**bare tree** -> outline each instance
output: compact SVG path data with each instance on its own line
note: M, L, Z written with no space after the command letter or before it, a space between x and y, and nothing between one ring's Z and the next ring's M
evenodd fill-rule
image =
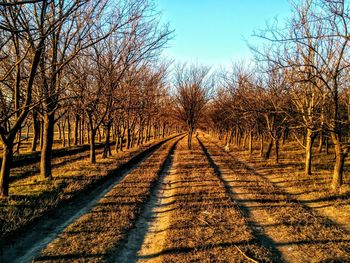
M209 100L211 88L212 88L209 76L209 69L210 68L192 65L188 67L184 64L177 67L175 74L175 87L176 91L175 98L175 117L183 123L187 127L188 135L188 148L191 149L192 145L192 136L198 126L200 120L203 115L205 107Z
M13 152L14 140L31 108L35 104L32 100L33 85L42 55L46 38L51 29L50 27L47 31L41 30L44 26L48 8L46 0L39 4L39 1L30 1L30 4L24 3L20 6L11 2L1 2L0 7L0 91L0 134L1 140L4 146L0 179L0 197L4 197L8 196L9 181L10 170L13 157ZM32 19L35 15L37 19L35 24L32 23Z

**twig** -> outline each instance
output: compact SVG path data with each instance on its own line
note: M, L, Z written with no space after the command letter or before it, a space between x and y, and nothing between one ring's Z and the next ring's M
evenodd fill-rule
M235 246L240 253L246 258L251 261L257 263L259 263L259 261L257 261L252 258L248 256L236 245Z

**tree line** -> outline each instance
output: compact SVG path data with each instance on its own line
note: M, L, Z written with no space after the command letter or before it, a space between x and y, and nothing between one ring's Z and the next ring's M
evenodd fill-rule
M349 137L350 109L349 76L350 8L344 0L298 0L291 2L292 14L282 27L275 22L255 34L260 39L258 47L251 47L255 56L255 66L249 66L234 62L231 71L218 73L205 66L179 64L173 67L160 58L160 54L173 35L168 26L160 23L158 14L149 0L126 1L52 0L33 0L29 1L2 1L0 5L0 134L3 150L0 183L0 197L8 196L9 178L12 160L20 145L28 136L21 133L32 131L32 151L41 150L40 179L52 179L51 164L54 132L58 129L63 145L67 146L90 143L90 163L96 163L96 139L104 143L103 157L111 155L111 145L115 142L115 150L122 150L170 133L174 129L187 131L189 149L197 127L209 128L228 144L247 144L252 153L254 140L259 140L261 157L269 159L274 148L276 164L280 158L280 144L288 138L297 142L305 151L305 174L312 175L313 145L318 141L317 152L326 151L333 147L335 154L332 188L337 191L343 183L344 162L350 150ZM173 68L173 78L168 77L169 67Z
M348 3L342 0L306 0L292 2L292 16L282 27L275 23L268 25L266 29L259 31L255 35L260 38L261 45L257 47L251 47L254 53L256 66L252 67L239 63L234 64L231 71L221 75L221 87L217 92L216 98L208 104L208 119L212 130L228 143L234 143L247 142L252 153L253 138L258 138L260 142L260 152L262 157L269 160L271 151L275 148L275 162L279 162L280 143L287 138L291 138L299 144L305 151L305 174L311 175L313 145L318 139L318 147L317 151L328 150L330 143L334 149L335 155L332 183L332 189L337 190L343 183L343 175L345 159L348 155L350 148L350 95L349 91L350 19L350 11ZM264 150L264 142L267 138L268 146Z
M155 138L169 134L172 124L167 117L170 98L166 86L166 81L168 64L160 60L160 54L173 34L166 23L162 25L151 1L145 0L130 1L126 0L105 0L101 1L81 0L25 0L21 1L1 1L0 6L0 135L2 146L2 159L0 179L0 197L6 197L9 193L9 179L14 153L18 153L23 140L28 140L29 131L32 131L32 151L40 150L40 179L52 179L51 161L55 130L58 129L64 146L78 145L88 142L90 146L90 163L96 163L96 137L104 138L104 157L111 155L111 141L115 143L115 150L123 150L125 140L127 148L149 141L151 136ZM27 135L22 133L27 126Z

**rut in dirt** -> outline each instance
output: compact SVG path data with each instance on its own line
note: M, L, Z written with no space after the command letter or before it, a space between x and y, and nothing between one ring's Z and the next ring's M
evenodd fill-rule
M307 262L311 258L318 262L329 262L336 258L341 262L348 262L350 259L349 255L350 243L349 237L345 231L335 225L327 218L321 216L298 202L253 169L243 162L233 153L228 154L216 143L210 139L203 137L207 149L208 155L215 163L216 169L220 171L223 178L232 191L237 202L238 206L249 212L245 215L252 226L257 232L259 238L259 231L270 238L273 242L280 253L284 261L291 262Z
M123 164L119 169L110 172L105 181L104 181L93 190L87 193L82 193L80 196L61 206L55 210L48 213L43 217L39 219L25 229L16 237L15 241L10 237L1 242L0 258L0 262L17 262L21 263L26 262L31 262L40 252L43 248L53 240L69 225L81 216L90 211L99 200L124 178L135 169L161 146L169 140L165 140L154 145L130 159L127 163Z
M156 184L152 190L149 200L145 204L139 217L136 222L134 227L129 233L121 247L112 257L112 261L120 263L136 262L139 257L138 253L143 245L148 232L153 221L155 217L155 209L161 197L161 191L162 185L166 176L169 175L173 165L174 153L176 149L177 143L185 137L182 137L174 143L169 152L167 156L163 166L159 174L159 177Z
M242 214L246 219L248 225L251 229L253 234L261 245L262 246L268 248L272 252L274 256L271 260L273 262L281 262L283 261L281 252L277 248L276 243L269 236L264 233L262 225L255 221L251 219L251 212L249 207L243 205L238 203L236 199L237 199L236 195L234 191L227 181L223 178L221 169L215 162L208 151L208 150L201 140L197 136L197 139L210 165L214 170L215 173L218 178L223 184L228 195L232 200L239 208L241 210Z

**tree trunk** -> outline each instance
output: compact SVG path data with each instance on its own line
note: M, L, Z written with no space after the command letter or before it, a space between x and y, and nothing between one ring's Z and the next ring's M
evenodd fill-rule
M150 141L151 133L151 124L149 123L147 127L147 131L146 140L147 142Z
M98 138L100 144L102 141L102 137L100 128L98 128Z
M65 131L65 127L66 123L65 125L66 120L65 119L62 123L62 146L65 147L66 145L66 140Z
M317 148L318 153L321 153L322 151L323 146L324 142L323 132L321 130L319 138L319 142L318 149Z
M119 149L120 137L120 128L118 125L116 128L115 126L116 141L115 148L115 150L118 154Z
M13 141L11 144L11 142L7 144L3 143L3 147L2 162L1 166L0 185L0 198L8 197L9 193L9 183L10 171L13 159Z
M264 137L262 133L260 136L260 156L263 157L264 155L264 151L263 153L264 149Z
M346 155L342 153L341 148L337 145L335 145L335 148L336 156L333 174L332 181L332 189L335 191L337 191L343 183L343 174L344 162Z
M137 147L138 146L140 146L141 142L142 135L143 131L141 127L140 126L138 133Z
M251 129L249 132L249 151L251 155L253 152L253 133Z
M21 138L22 136L22 130L20 127L17 134L17 141L18 139L16 147L17 148L16 150L16 154L19 155L20 155Z
M89 140L90 146L90 162L91 164L95 164L96 162L96 151L95 138L96 132L97 130L93 128L93 122L92 115L88 115L89 136L90 136Z
M40 170L40 175L41 179L52 179L52 169L51 164L52 154L52 150L54 138L54 114L45 114L43 120L44 124L43 135L43 144L41 153Z
M95 134L96 132L92 130L90 132L90 163L95 164L96 162L96 151L95 138Z
M44 134L44 123L43 118L40 122L40 149L42 150L43 146L43 142L44 138L43 140Z
M165 135L166 125L167 124L163 123L162 130L162 138L165 138Z
M79 126L79 116L77 113L75 116L74 132L74 145L77 146L78 144Z
M80 141L81 139L80 143L82 146L85 142L85 133L84 129L85 125L84 117L82 117L80 123Z
M136 135L135 134L135 129L134 129L131 136L131 148L133 148L134 147Z
M31 147L31 151L34 152L36 151L37 143L38 139L40 135L40 121L38 119L37 112L36 114L34 110L33 115L33 138Z
M67 117L67 131L68 129L67 133L68 131L67 136L68 138L67 139L68 143L68 147L72 146L71 145L71 127L69 115Z
M315 137L313 132L311 129L307 129L306 143L305 154L305 173L306 175L310 175L312 174L311 170L312 164L312 148L314 141Z
M121 134L120 141L120 151L123 151L123 145L124 141L125 131L126 130L124 126L123 131Z
M192 149L192 138L194 130L192 127L190 127L188 133L188 149Z
M131 143L131 129L129 128L127 128L127 143L126 148L129 149L130 149Z
M278 164L279 162L279 138L277 138L274 140L275 146L275 163Z
M91 125L87 124L87 143L90 144L91 135L90 132L91 131L90 126Z
M247 146L248 138L248 133L246 132L244 132L243 143L243 148L244 150Z
M102 158L107 158L107 156L111 156L112 155L110 145L110 136L111 124L109 121L106 126L106 130L105 135L106 133L105 140L104 150L103 153Z
M62 139L61 126L60 122L58 122L57 125L59 133L59 138L57 139L61 140Z
M345 157L347 156L347 152L343 152L342 146L341 135L336 133L337 132L331 132L331 137L334 145L335 153L335 163L334 168L332 181L332 185L331 186L334 191L337 191L343 183L343 173Z
M267 161L270 157L271 152L273 144L273 139L271 138L266 152L265 154L265 158Z

